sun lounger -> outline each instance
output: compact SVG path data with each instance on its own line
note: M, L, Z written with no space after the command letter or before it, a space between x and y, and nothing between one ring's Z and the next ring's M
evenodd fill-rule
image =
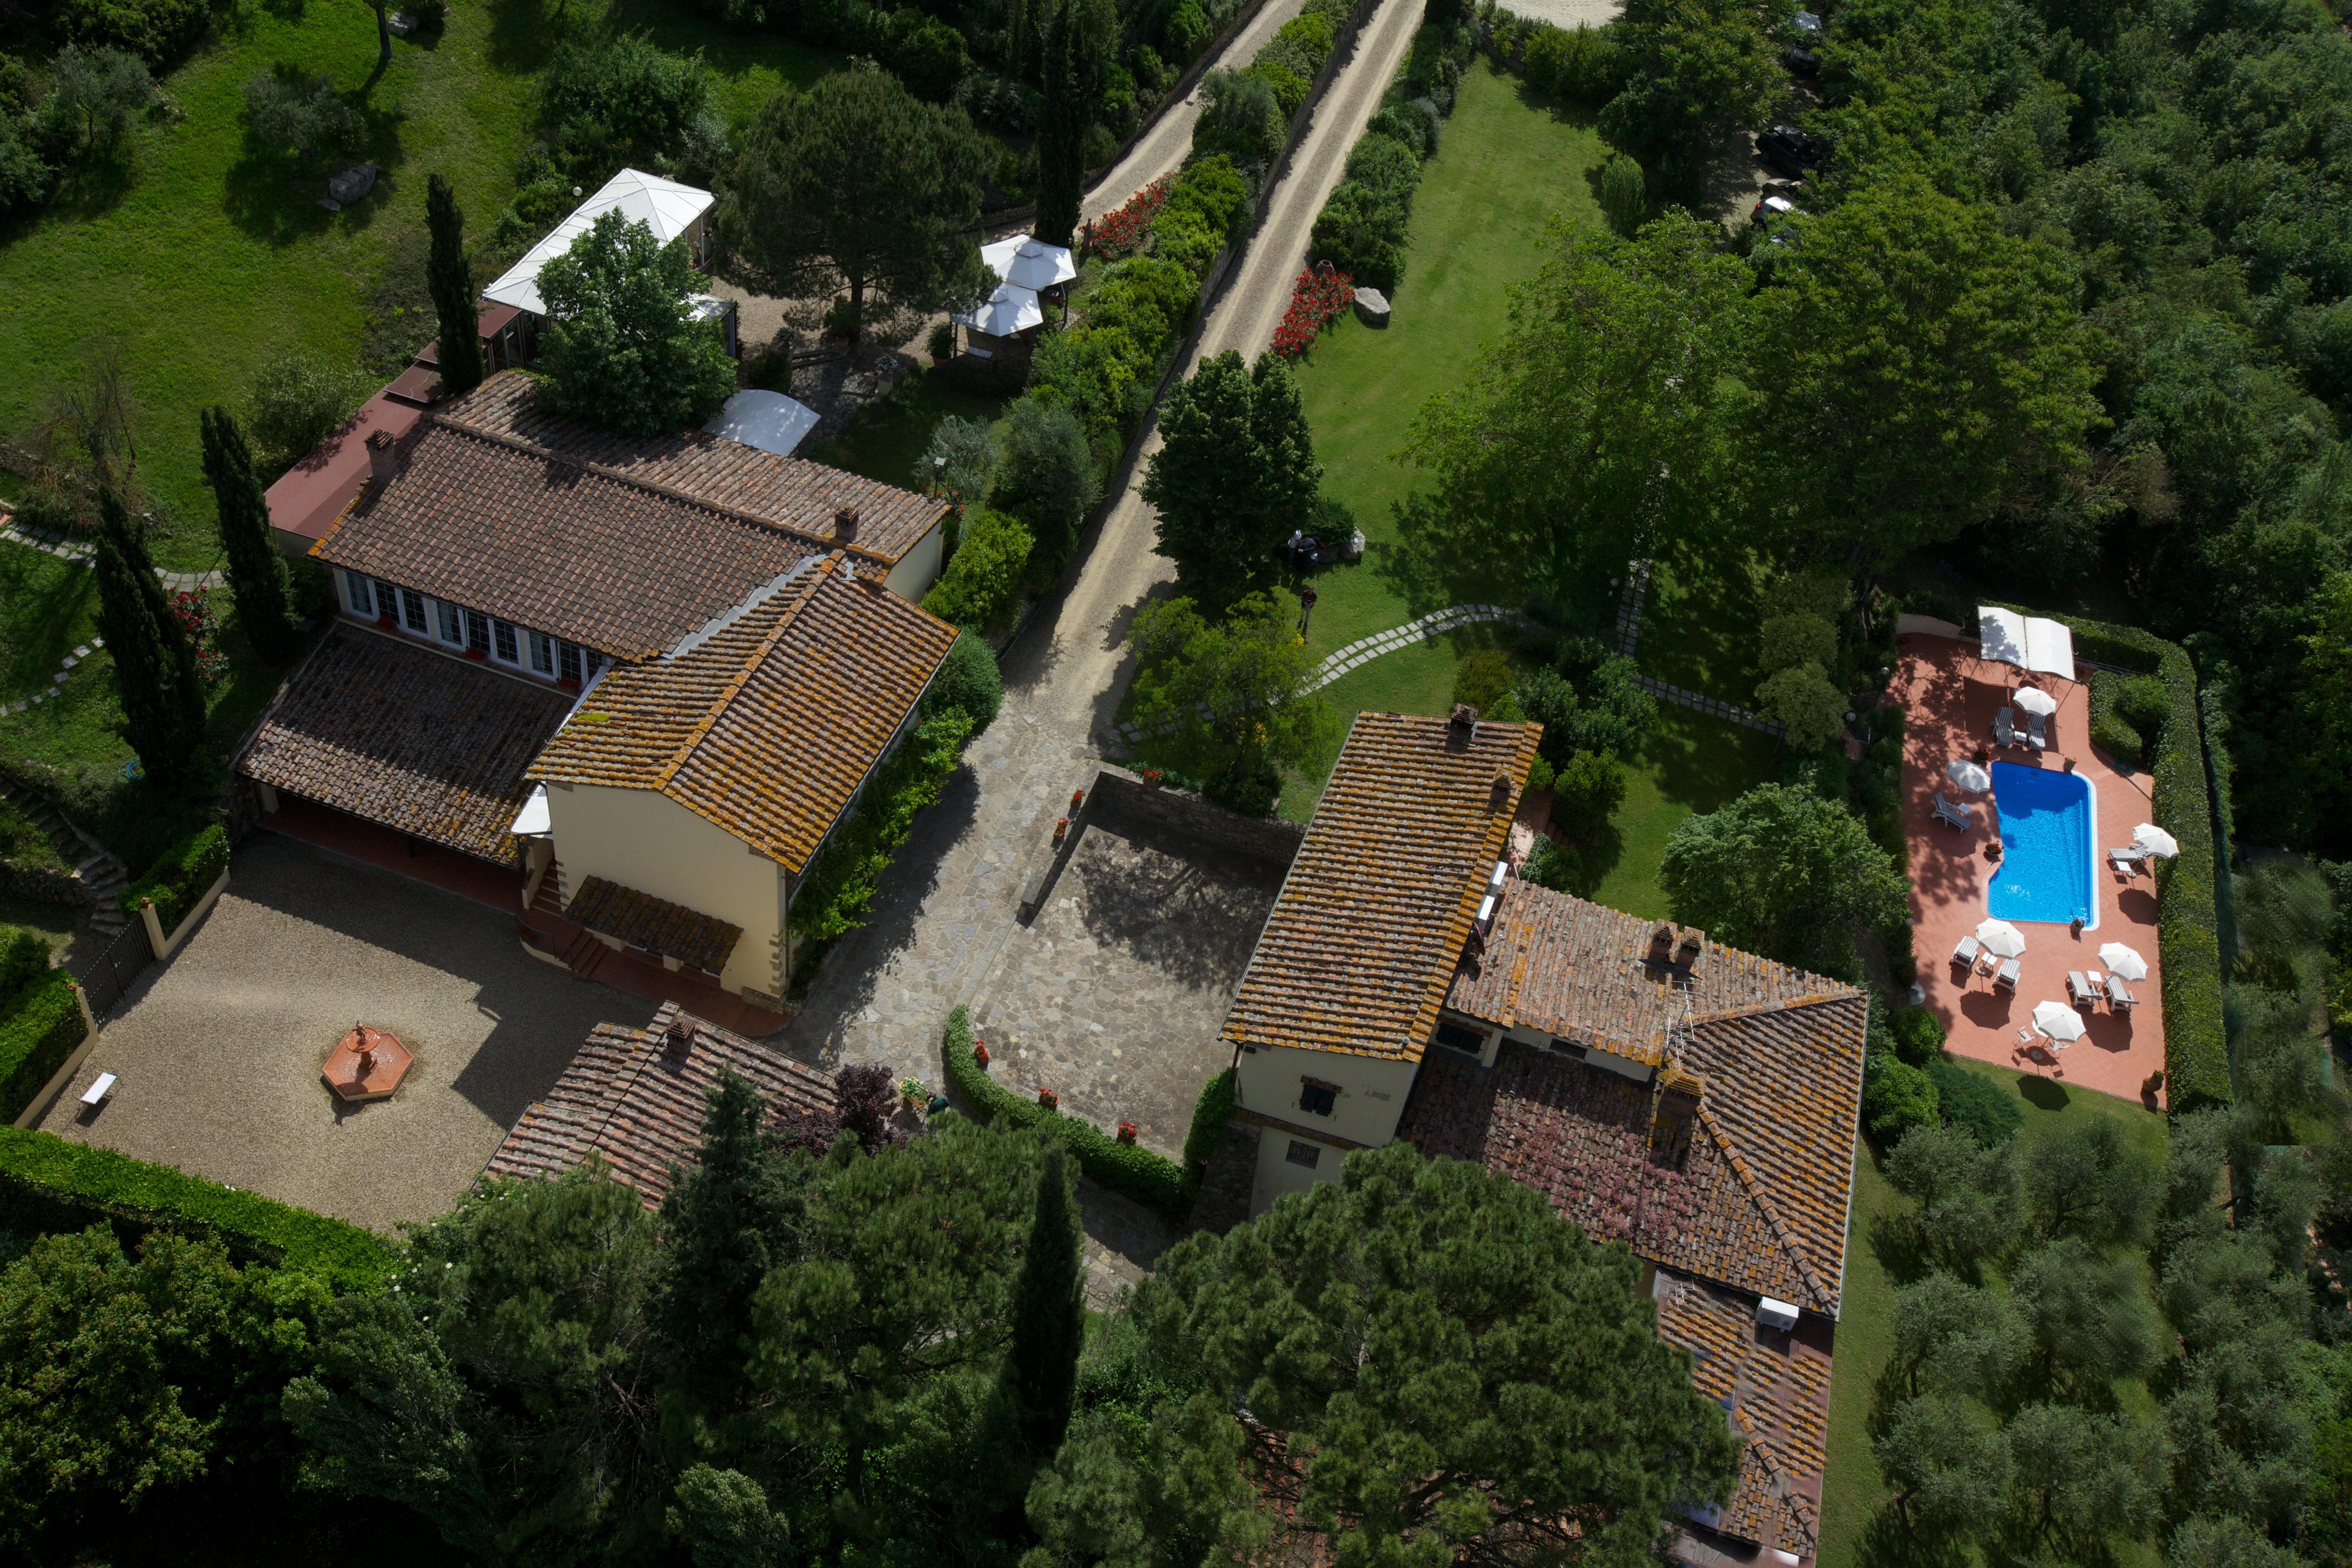
M2049 744L2044 716L2028 713L2027 744L2036 752L2047 749Z
M2107 998L2111 1011L2127 1011L2136 1005L2136 998L2120 981L2110 978L2106 986Z
M2147 852L2135 846L2110 848L2106 855L2112 868L2126 878L2145 868Z
M2008 747L2020 743L2014 726L2013 710L2008 706L2002 706L1996 713L1993 725L1996 742L2000 746Z
M2080 972L2068 972L2066 981L2071 1001L2077 1007L2093 1006L2099 998L2098 989Z
M117 1075L111 1072L101 1072L79 1098L81 1105L95 1107L100 1104L112 1089L118 1080Z
M1974 827L1973 817L1967 809L1947 801L1938 791L1935 795L1933 817L1964 831Z
M1951 955L1950 963L1974 971L1981 948L1977 938L1972 935L1963 935Z
M2021 959L2011 958L2002 963L1994 977L1995 987L2014 991L2019 982L2021 971Z

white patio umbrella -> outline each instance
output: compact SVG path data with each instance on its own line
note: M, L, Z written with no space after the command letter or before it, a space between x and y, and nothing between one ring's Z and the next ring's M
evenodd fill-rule
M2003 959L2021 956L2025 947L2025 941L2021 931L2012 924L2004 921L1988 919L1976 928L1975 935L1982 948Z
M2170 834L2150 824L2140 824L2134 830L2134 843L2147 854L2162 858L2170 858L2179 855L2178 842Z
M1989 789L1991 783L1988 769L1967 758L1957 758L1948 763L1947 773L1958 789L1967 793L1980 793Z
M2127 981L2139 981L2147 979L2147 968L2145 959L2135 949L2124 943L2112 942L2102 945L2098 951L2099 957L2109 971Z
M2032 714L2047 717L2054 713L2058 705L2057 701L2046 693L2034 687L2021 687L2013 694L2012 700L2015 706Z
M2082 1037L2086 1026L2074 1008L2063 1003L2045 1000L2036 1005L2032 1016L2032 1023L2037 1031L2055 1042L2070 1043Z

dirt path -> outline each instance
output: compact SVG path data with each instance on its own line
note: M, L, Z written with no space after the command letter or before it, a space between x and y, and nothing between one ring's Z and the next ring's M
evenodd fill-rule
M1189 152L1192 128L1204 101L1198 85L1183 101L1171 107L1150 131L1085 195L1081 216L1091 219L1120 205L1139 189L1164 174L1174 174ZM1283 24L1300 13L1304 0L1270 0L1228 46L1213 68L1236 69L1247 65L1257 51Z

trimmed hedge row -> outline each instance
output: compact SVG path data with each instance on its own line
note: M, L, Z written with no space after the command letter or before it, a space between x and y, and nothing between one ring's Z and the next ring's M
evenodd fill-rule
M225 829L217 824L202 828L163 855L140 879L132 884L119 897L122 912L136 921L142 900L152 900L159 922L167 935L176 930L189 910L230 866L230 847Z
M2196 672L2185 649L2138 628L2031 611L2069 626L2076 656L2154 675L2165 687L2165 716L2152 764L2154 822L2175 837L2180 851L2157 872L2168 1104L2176 1112L2229 1101L2232 1097L2227 1032L2223 1017L2217 853Z
M1237 1074L1230 1067L1210 1079L1201 1092L1183 1148L1186 1165L1196 1185L1200 1171L1222 1150L1237 1099Z
M1419 29L1405 62L1363 134L1350 150L1342 178L1330 194L1312 226L1310 257L1330 264L1358 284L1393 292L1403 278L1410 210L1424 161L1436 153L1443 122L1452 112L1458 85L1475 50L1475 37L1469 27L1433 21Z
M975 1057L968 1008L959 1005L950 1014L942 1039L949 1079L984 1121L1002 1118L1017 1126L1058 1137L1069 1147L1087 1176L1179 1220L1189 1209L1195 1189L1195 1178L1173 1162L1136 1143L1124 1143L1088 1122L1021 1097L997 1084Z
M80 1229L100 1221L140 1230L160 1227L217 1238L237 1260L300 1269L318 1275L337 1289L373 1289L392 1270L395 1258L387 1243L362 1227L97 1147L75 1143L45 1132L0 1128L0 1223L37 1233Z
M0 1121L14 1121L85 1038L88 1030L73 981L64 971L51 971L8 1001L0 1014Z

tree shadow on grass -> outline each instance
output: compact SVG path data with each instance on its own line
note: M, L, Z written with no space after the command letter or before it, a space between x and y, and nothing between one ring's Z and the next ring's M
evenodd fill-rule
M135 139L128 132L111 147L93 150L68 165L45 210L51 215L86 219L100 217L121 204L136 181Z
M21 691L42 688L74 646L84 613L96 604L94 573L16 545L0 544L0 690Z
M1754 787L1777 777L1779 747L1770 738L1709 715L1663 705L1660 724L1643 744L1643 759L1654 767L1661 795L1701 814L1717 810Z
M583 3L575 16L569 0L559 0L551 17L545 0L491 0L488 7L490 23L487 57L497 70L510 74L535 73L545 66L562 37L576 35L594 20L591 8Z
M362 153L352 158L307 158L281 150L247 144L242 156L228 168L224 182L223 211L234 225L250 237L281 247L328 234L352 234L370 228L400 190L394 171L404 160L404 111L359 103L366 129ZM329 179L342 169L362 160L378 165L376 179L364 198L331 213L320 204L329 194Z
M1636 658L1643 670L1673 683L1740 706L1753 706L1758 670L1760 597L1748 560L1677 552L1654 572L1649 602L1645 606Z

